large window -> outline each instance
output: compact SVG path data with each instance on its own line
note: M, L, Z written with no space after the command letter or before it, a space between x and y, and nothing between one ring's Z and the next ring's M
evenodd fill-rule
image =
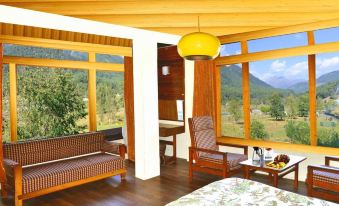
M244 138L244 130L243 128L244 124L243 115L243 108L242 85L242 69L241 65L237 64L238 65L229 65L225 66L220 69L221 87L221 116L222 114L221 120L222 128L221 132L223 136L237 137Z
M317 77L316 81L317 89L316 87L317 95L317 133L318 145L333 147L339 147L339 85L339 52L334 53L328 53L320 54L316 55L316 75Z
M124 110L124 74L117 72L97 72L97 130L110 129L124 126L125 111Z
M307 57L303 56L301 57L292 57L279 59L259 61L250 63L250 98L251 102L250 106L251 126L250 124L251 138L274 141L295 143L300 144L310 144L309 113L308 82L308 68Z
M18 133L18 139L27 139L45 137L53 137L74 134L88 131L87 98L87 72L79 70L56 69L27 66L17 66L17 82L18 88L17 99Z

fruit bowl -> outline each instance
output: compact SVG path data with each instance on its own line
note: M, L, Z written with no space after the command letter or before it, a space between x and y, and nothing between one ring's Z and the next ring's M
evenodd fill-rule
M284 168L286 165L290 160L289 156L285 154L281 154L277 155L274 159L274 161L272 161L266 164L266 166L278 169Z

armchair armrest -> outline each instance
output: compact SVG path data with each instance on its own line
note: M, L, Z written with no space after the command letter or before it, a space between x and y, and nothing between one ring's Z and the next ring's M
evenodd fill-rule
M102 148L102 152L104 152L116 154L120 155L123 159L125 159L126 147L124 144L113 142L107 141L105 140Z
M339 163L339 157L333 156L325 156L325 165L328 166L330 165L330 161L338 161Z
M4 158L3 161L3 165L7 176L14 177L14 170L17 168L21 168L21 165L18 165L20 164L10 159L8 159Z
M223 164L224 162L226 165L227 160L227 153L214 150L207 149L203 148L189 147L190 160L192 159L193 161L193 157L192 155L194 151L199 152L203 152L212 154L219 155L223 157Z
M240 148L244 149L244 155L248 155L248 146L239 145L231 144L227 143L217 142L217 145L226 146L231 147Z

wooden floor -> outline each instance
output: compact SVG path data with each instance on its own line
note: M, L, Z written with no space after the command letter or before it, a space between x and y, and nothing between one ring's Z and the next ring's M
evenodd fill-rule
M140 206L144 205L153 206L157 206L166 204L203 186L221 178L215 176L195 173L194 180L191 184L188 179L188 163L184 160L179 159L176 164L161 166L161 176L145 181L134 178L134 163L128 163L128 169L127 182L121 183L119 177L110 178L76 187L53 193L32 199L24 201L24 206L112 206L127 205ZM293 181L286 179L282 179L279 183L279 188L286 190L293 191ZM268 180L267 176L255 174L252 179L265 183L271 184ZM0 205L9 206L15 205L11 196L0 201ZM306 183L300 182L298 193L306 195ZM236 176L242 177L242 172Z

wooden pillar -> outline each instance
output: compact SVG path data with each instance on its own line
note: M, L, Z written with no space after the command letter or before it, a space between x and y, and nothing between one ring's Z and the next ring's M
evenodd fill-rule
M17 77L16 64L12 63L10 63L9 66L9 73L10 93L10 102L9 100L10 106L10 136L11 142L16 142L17 140Z
M250 91L249 72L249 64L248 62L244 62L243 64L242 62L242 84L243 98L243 102L244 122L244 133L245 139L250 139ZM247 54L248 52L248 50L247 41L242 41L241 44L242 54Z
M0 118L1 116L0 123L0 175L1 191L2 196L6 195L5 194L5 190L3 189L5 184L5 173L3 165L3 142L2 138L3 134L2 127L3 127L2 123L3 119L3 111L2 113L3 107L3 85L3 44L0 43Z
M215 111L216 119L215 117L216 121L215 125L216 129L216 133L217 137L221 137L222 133L221 135L221 85L220 68L221 70L220 66L216 66L214 71L215 73L214 77L215 91L215 107L216 113Z
M94 68L90 68L88 72L88 104L89 124L89 131L97 131L97 127L96 110L96 69ZM96 54L92 52L90 52L89 55L89 62L96 62Z
M310 54L312 55L308 55L308 61L309 81L309 107L310 113L310 144L314 146L318 145L317 144L317 131L316 102L316 58L315 54ZM306 34L308 34L308 45L313 45L315 44L313 31L310 31Z
M126 119L127 135L128 155L128 159L134 161L135 159L135 148L134 121L134 100L133 79L133 61L132 57L125 57L124 60L125 71L124 74L124 89L125 109Z

